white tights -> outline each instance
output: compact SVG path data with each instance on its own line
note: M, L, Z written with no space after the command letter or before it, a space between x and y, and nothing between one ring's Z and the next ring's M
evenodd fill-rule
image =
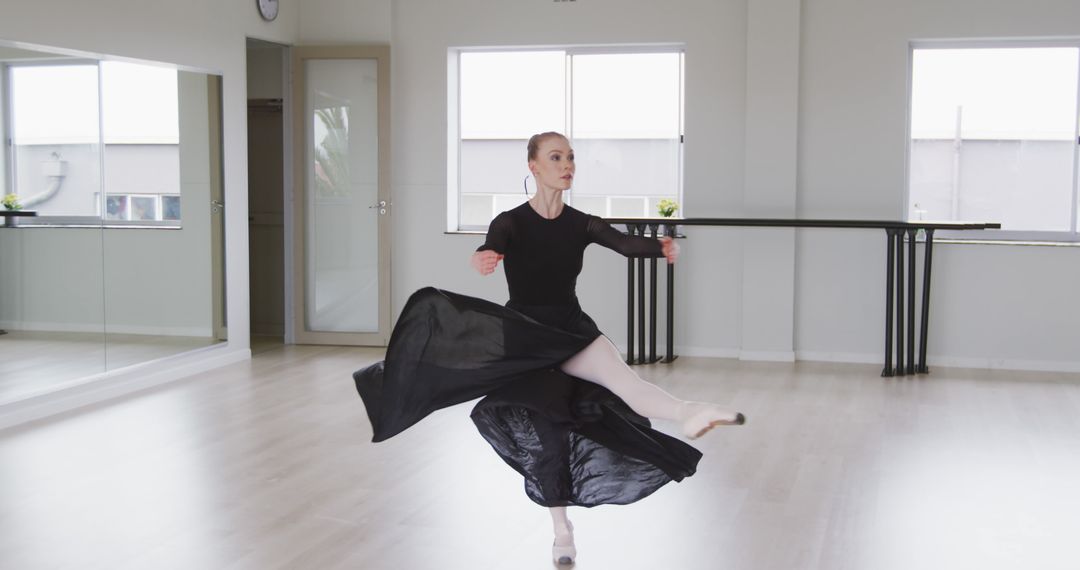
M566 507L550 507L549 510L552 517L554 534L556 538L556 545L562 545L573 544L572 526L568 518Z
M626 402L633 411L645 417L675 421L682 420L685 401L675 398L657 386L642 379L623 361L615 346L604 336L600 336L584 349L563 363L561 369L568 374L600 385L610 390Z

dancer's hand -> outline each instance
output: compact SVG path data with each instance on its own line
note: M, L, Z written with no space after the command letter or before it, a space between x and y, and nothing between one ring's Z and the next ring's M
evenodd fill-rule
M497 266L499 261L503 259L503 255L491 250L485 250L474 253L471 259L471 264L474 269L482 275L488 275L492 273Z
M664 256L669 264L674 264L679 256L680 248L679 246L673 238L665 236L666 237L661 238L662 252Z

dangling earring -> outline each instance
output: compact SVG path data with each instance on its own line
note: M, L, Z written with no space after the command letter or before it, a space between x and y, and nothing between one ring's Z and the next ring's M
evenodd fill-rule
M527 196L529 195L527 185L527 181L529 177L530 176L526 175L523 180L523 184L525 195Z

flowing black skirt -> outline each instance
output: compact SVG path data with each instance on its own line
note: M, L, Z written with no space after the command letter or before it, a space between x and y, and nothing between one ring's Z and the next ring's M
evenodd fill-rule
M542 506L589 506L631 503L649 495L671 480L678 481L694 473L701 454L694 447L651 428L649 420L635 413L607 388L562 373L558 366L602 335L592 320L577 306L501 306L484 300L426 287L410 297L393 331L384 361L355 372L353 377L373 428L373 441L382 441L404 430L437 409L482 397L470 414L476 427L503 460L525 478L526 495Z

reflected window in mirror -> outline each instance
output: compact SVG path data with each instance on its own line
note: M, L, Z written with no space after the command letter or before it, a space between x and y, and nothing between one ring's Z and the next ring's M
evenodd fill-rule
M12 141L6 192L17 194L24 209L35 210L42 222L81 222L120 224L178 226L181 219L179 195L180 189L179 83L177 70L165 67L116 61L60 61L7 64L5 70L10 96L5 111L9 119L5 136Z
M104 219L110 221L180 221L180 196L176 194L124 194L110 193L106 195ZM95 200L99 199L95 195Z
M13 45L0 39L0 135L5 143L0 158L0 194L15 193L36 216L7 217L0 225L0 333L0 373L0 415L6 404L99 381L110 372L214 345L228 338L225 318L221 76L162 62L143 62L40 46Z

